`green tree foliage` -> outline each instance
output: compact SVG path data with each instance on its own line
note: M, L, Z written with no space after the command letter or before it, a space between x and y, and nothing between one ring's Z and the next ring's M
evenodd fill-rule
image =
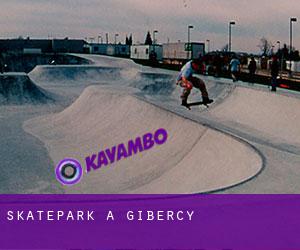
M153 42L151 36L150 32L148 30L147 36L146 34L145 45L152 45Z

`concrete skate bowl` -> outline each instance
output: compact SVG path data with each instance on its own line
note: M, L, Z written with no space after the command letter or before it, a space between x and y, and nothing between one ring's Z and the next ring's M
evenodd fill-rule
M70 54L74 56L79 56L82 58L87 60L95 65L99 66L110 67L127 68L131 68L142 69L142 66L137 64L130 59L126 58L122 58L109 56L105 56L92 54L85 54L81 55L75 54Z
M275 93L271 93L268 91L258 90L247 88L237 87L225 101L220 105L215 107L210 113L225 124L232 125L234 120L234 127L250 135L255 135L273 143L285 147L285 150L288 150L289 145L295 145L300 146L300 130L299 126L300 114L300 100L299 95L287 95Z
M60 65L64 64L69 65L74 65L91 64L92 62L87 59L79 57L75 55L61 54L25 54L21 52L2 52L3 58L7 66L6 70L10 72L24 72L28 73L34 69L38 65L49 65L54 60L56 64Z
M121 75L121 69L114 67L103 67L87 65L78 65L80 66L68 65L60 66L59 64L54 66L38 66L30 73L30 77L35 81L44 84L54 84L58 83L62 84L66 83L67 84L73 83L72 84L84 83L89 84L94 83L101 82L115 81L116 79L120 79Z
M133 80L131 84L131 86L132 86L139 89L140 90L144 93L150 95L169 95L174 91L176 86L174 76L170 74L156 73L139 72Z
M0 74L0 105L15 104L13 105L30 104L41 104L45 103L52 102L52 99L48 93L40 87L36 86L34 82L32 82L28 75L24 73L9 73L5 74Z
M89 86L72 105L60 113L32 119L24 123L24 129L44 142L55 165L66 157L77 158L85 169L85 157L95 154L103 150L136 138L150 132L154 133L159 127L168 130L168 139L166 143L117 162L84 175L80 183L70 187L63 186L66 193L139 193L193 193L206 192L239 184L252 178L260 172L262 167L262 160L255 150L246 144L226 135L198 124L135 98L125 93L107 90L100 86Z

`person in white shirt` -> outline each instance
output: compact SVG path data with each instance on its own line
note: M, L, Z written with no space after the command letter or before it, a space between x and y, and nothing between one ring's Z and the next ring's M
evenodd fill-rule
M182 104L183 106L188 107L187 99L190 94L193 87L194 87L200 90L202 95L203 103L204 104L208 104L212 102L209 98L207 90L204 81L194 76L195 73L200 70L201 64L202 64L201 60L197 59L195 59L186 63L182 68L177 78L177 85L180 85L183 89L182 96L181 94Z

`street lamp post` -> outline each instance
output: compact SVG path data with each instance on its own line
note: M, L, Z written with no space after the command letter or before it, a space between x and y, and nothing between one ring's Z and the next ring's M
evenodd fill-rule
M153 33L153 45L157 44L156 43L155 34L159 32L156 30L154 30Z
M206 40L208 47L207 51L209 54L210 50L210 40L208 39Z
M188 59L192 58L191 57L190 52L191 48L190 41L190 30L194 28L194 26L190 25L188 27L188 43L187 47L188 51Z
M292 77L292 63L291 56L292 52L293 40L293 22L297 22L297 18L293 17L291 18L290 19L290 51L289 49L290 55L290 69L289 76Z
M155 38L155 34L159 32L156 30L154 30L153 33L153 52L156 53L155 50L156 39Z
M231 32L232 34L232 26L236 24L235 21L230 21L229 24L229 38L228 51L231 52L232 42L232 37L230 36L232 36Z

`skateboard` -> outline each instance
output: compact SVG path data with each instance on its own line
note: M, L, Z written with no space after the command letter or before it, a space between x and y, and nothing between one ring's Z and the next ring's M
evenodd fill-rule
M203 105L207 107L208 108L209 108L209 104L213 103L215 101L211 100L210 102L206 103L202 102L204 101L198 102L189 103L185 106L183 107L185 107L190 110L191 110L191 107L195 106L199 106Z

